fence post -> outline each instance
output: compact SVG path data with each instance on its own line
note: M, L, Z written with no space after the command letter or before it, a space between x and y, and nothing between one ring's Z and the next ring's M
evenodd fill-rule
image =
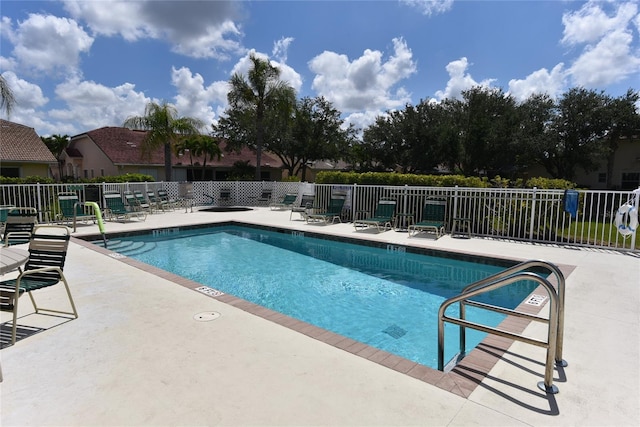
M532 198L532 205L530 219L530 220L529 240L533 242L534 227L534 223L536 215L535 213L536 205L536 195L537 187L533 187Z
M37 192L36 191L37 197L37 208L39 219L40 222L44 222L42 206L42 189L41 185L38 181L36 184Z
M636 214L637 215L640 204L640 187L637 188L637 189L633 191L634 206ZM636 233L638 232L637 227L632 234L631 239L631 251L635 251Z
M451 219L453 222L453 219L459 216L457 212L459 211L457 209L459 193L458 195L459 188L458 185L455 185L454 191L453 208L451 214Z
M357 199L358 187L357 189L358 184L354 182L353 187L352 203L351 216L351 221L353 222L356 220L355 215L357 204Z

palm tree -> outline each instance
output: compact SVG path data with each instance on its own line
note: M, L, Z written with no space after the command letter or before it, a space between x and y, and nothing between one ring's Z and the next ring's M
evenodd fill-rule
M0 75L0 110L5 110L8 117L16 103L13 91L9 86L5 78Z
M193 135L180 140L176 146L176 153L180 155L188 151L189 153L191 166L193 167L193 156L204 156L200 177L203 181L206 168L207 158L212 161L215 157L219 160L223 154L216 139L207 135Z
M212 137L207 135L202 135L197 137L195 145L195 155L203 155L203 160L201 178L203 181L206 168L207 158L212 161L215 156L218 160L222 157L222 152L218 144L218 141Z
M256 163L255 180L261 180L261 157L265 131L265 110L282 99L282 93L288 93L293 94L293 89L287 83L279 80L280 70L272 65L266 60L260 59L251 53L250 58L253 64L246 78L243 74L236 73L231 77L230 82L231 89L227 96L231 109L246 110L253 110L255 114L255 133Z
M61 181L63 178L63 160L61 159L61 155L68 146L70 141L69 135L63 135L55 134L48 137L41 137L41 139L56 158L58 160L59 178Z
M165 180L172 181L172 165L171 160L173 147L178 141L181 135L192 135L199 134L199 129L203 127L203 123L197 119L189 117L178 117L177 110L174 106L165 102L161 104L151 102L146 105L144 116L133 116L126 119L123 126L132 129L146 130L147 133L143 141L142 150L144 155L161 146L164 146Z

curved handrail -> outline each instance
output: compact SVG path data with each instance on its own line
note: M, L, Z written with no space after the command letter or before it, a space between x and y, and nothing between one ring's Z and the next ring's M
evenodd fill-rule
M565 287L566 287L565 278L563 274L557 266L547 261L534 259L522 262L514 266L473 283L463 288L461 294L464 294L476 288L527 269L535 267L542 267L547 269L555 275L557 282L558 308L558 326L555 358L556 356L556 364L565 367L569 364L562 358L563 352L564 322ZM466 338L464 332L464 328L462 328L460 334L461 346L464 350ZM464 304L460 304L460 314L463 319L465 313Z
M438 314L438 370L444 370L444 321L456 324L464 328L468 327L488 333L510 338L530 344L545 347L547 351L544 382L538 384L539 388L549 393L557 393L558 389L553 384L553 364L555 357L558 327L558 302L559 298L553 286L545 279L532 272L520 272L480 286L476 286L467 292L447 299L441 304ZM547 341L541 341L508 332L495 328L486 326L460 319L451 318L445 315L445 311L451 305L462 300L523 280L531 280L545 287L549 295L550 301L550 310L548 328Z

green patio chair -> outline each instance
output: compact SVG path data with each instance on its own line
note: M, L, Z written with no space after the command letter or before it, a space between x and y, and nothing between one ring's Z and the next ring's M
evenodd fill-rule
M430 231L435 232L436 238L437 240L445 231L445 223L446 201L442 200L427 200L424 206L421 220L408 226L409 237L414 236L420 232L426 232Z
M326 224L328 224L330 220L333 225L336 219L341 223L341 218L340 218L346 199L346 195L340 195L334 194L330 200L327 208L325 212L319 213L315 213L307 214L306 217L307 223L314 222L320 222Z
M282 210L291 208L295 202L297 198L297 194L286 194L285 196L278 201L271 203L270 206L269 206L271 210Z
M37 211L35 208L27 207L15 207L8 210L2 240L4 246L28 243L30 239L37 221Z
M68 224L71 222L73 223L73 230L75 233L77 222L79 220L84 223L89 221L96 222L96 215L89 208L79 201L78 195L74 192L64 192L58 194L58 201L60 212L58 215L58 221Z
M51 225L36 226L29 242L29 257L22 272L15 278L0 282L0 294L9 301L2 309L13 311L11 345L16 343L18 304L19 298L23 293L28 293L36 313L39 314L43 312L56 314L71 315L77 318L78 314L66 279L63 272L70 236L67 226ZM56 285L63 282L71 307L71 311L64 311L38 307L34 298L33 291Z
M297 213L300 214L301 218L306 221L307 214L313 213L313 209L315 196L312 194L302 194L300 204L297 206L291 206L290 219L291 221L293 213Z
M359 226L365 228L376 227L379 233L382 227L386 232L387 227L391 230L397 202L395 201L397 200L381 199L378 203L372 217L354 220L354 226L357 232Z
M163 206L167 209L174 210L178 207L179 203L179 201L173 198L171 198L166 190L157 190L157 198Z
M118 220L127 221L133 217L142 218L142 220L146 219L146 214L142 211L137 211L128 204L125 204L120 193L116 191L104 192L105 207L105 217L111 220L120 221ZM132 199L136 198L132 195L131 195Z

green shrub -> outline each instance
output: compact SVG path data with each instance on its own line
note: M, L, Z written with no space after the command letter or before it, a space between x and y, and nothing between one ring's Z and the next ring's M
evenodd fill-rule
M575 184L566 180L543 178L531 178L525 182L521 179L513 181L497 176L490 180L485 177L454 175L422 175L379 172L367 172L363 173L349 172L323 171L316 176L316 183L323 184L347 184L370 185L391 185L398 186L402 185L436 187L452 187L456 186L471 188L531 188L535 187L543 189L562 189L575 188Z

